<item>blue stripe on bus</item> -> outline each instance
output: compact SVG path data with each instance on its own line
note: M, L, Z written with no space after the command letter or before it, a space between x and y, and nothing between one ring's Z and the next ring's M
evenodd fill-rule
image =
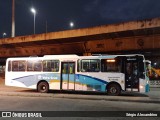
M77 74L76 75L76 80L75 81L87 86L88 87L89 87L96 90L97 91L106 91L106 84L108 84L108 82L100 79L98 78L93 77L85 75Z
M70 78L69 82L70 81L71 82L75 82L75 84L79 83L87 86L88 87L89 87L98 91L105 91L106 89L106 85L108 82L98 78L90 76L79 74L69 74ZM37 77L41 76L43 79L43 77L47 77L48 78L43 80L47 80L49 82L51 80L53 80L53 79L48 79L49 78L55 77L58 79L54 79L54 80L60 80L60 78L61 74L57 73L44 73L46 74L41 74L33 75L25 76L13 79L14 80L16 80L24 84L24 85L28 87L32 85L36 85L40 79ZM68 77L67 78L65 77L63 79L64 81L65 79L66 78L66 81ZM68 76L68 73L67 75Z
M12 79L13 80L15 80L27 77L33 76L35 75L28 75L30 76L25 76Z
M80 74L76 74L76 80L78 76L79 78L78 79L82 77L85 77L82 79L86 78L92 80L97 81L104 84L107 84L108 82L98 78L90 76ZM87 82L90 82L88 79Z

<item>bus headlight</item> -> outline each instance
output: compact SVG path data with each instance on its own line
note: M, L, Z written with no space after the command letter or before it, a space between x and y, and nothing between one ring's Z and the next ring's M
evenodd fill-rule
M143 89L145 87L141 85L140 84L140 89Z

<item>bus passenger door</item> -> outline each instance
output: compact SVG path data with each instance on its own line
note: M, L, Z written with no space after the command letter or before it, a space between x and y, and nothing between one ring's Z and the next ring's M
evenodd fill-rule
M66 90L75 90L75 63L73 62L62 62L61 73L61 89Z
M128 91L137 91L138 93L139 89L139 80L138 67L139 67L137 58L135 57L129 57L129 58L127 57L125 61L125 90Z

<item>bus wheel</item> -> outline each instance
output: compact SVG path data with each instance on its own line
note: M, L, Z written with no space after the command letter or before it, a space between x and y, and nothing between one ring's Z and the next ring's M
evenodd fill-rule
M107 94L110 95L115 96L120 95L121 91L121 89L119 85L115 84L110 84L107 88Z
M47 82L41 82L39 83L37 88L38 92L45 93L47 93L49 90L49 86Z

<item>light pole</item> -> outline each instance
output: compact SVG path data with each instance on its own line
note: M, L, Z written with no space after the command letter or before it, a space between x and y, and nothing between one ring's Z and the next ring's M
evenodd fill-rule
M31 11L34 15L34 35L35 33L35 24L36 14L36 10L33 8L31 8Z
M74 23L72 22L70 22L70 27L73 28L74 27Z
M12 0L12 27L11 36L14 37L15 37L15 0Z

